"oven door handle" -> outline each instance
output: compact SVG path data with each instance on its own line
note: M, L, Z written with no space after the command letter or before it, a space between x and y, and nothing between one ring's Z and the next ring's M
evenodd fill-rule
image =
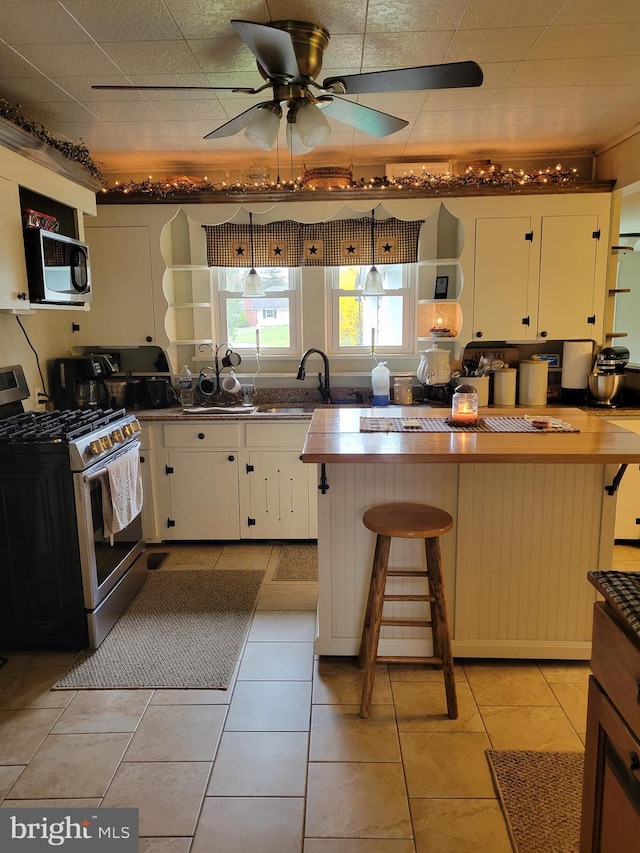
M108 474L108 469L105 467L84 476L84 482L89 483ZM141 446L141 441L135 441L128 445L119 452L111 457L109 461L113 461L121 456L126 452L133 448L139 450Z

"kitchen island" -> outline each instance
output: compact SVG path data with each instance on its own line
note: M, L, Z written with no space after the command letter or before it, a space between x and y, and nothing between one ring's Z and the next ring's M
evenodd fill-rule
M323 655L357 655L374 549L374 535L362 526L362 513L373 504L397 500L429 502L450 512L454 519L454 530L440 539L454 655L464 657L589 659L594 591L585 576L588 570L611 569L617 493L611 487L623 463L640 464L640 437L579 409L531 409L529 414L556 418L571 425L577 432L460 432L402 429L402 419L445 419L448 410L410 406L379 409L320 409L313 413L301 460L318 465L319 608L316 653ZM429 632L395 626L382 629L380 654L421 656L432 654ZM423 544L409 540L393 540L390 567L423 567ZM391 593L409 594L422 592L419 580L395 577L389 584ZM421 604L388 603L388 616L420 616ZM524 418L525 409L481 409L481 417ZM368 431L367 418L383 418L389 431Z

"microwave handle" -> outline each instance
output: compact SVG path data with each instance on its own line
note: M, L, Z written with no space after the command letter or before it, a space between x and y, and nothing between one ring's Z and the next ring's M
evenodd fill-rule
M74 247L70 253L70 265L71 283L73 287L77 292L84 293L89 289L88 266L86 253L81 247Z

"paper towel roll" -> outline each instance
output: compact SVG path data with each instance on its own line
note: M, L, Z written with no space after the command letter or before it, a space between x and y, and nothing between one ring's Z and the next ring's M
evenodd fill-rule
M565 341L563 347L563 353L561 383L561 388L572 389L583 389L587 387L587 377L591 369L593 346L592 341Z
M519 362L519 394L518 401L520 405L537 406L545 406L547 401L548 369L548 362L543 360L525 360Z
M493 405L498 406L515 406L516 396L516 386L517 370L513 368L505 368L497 371L493 374Z

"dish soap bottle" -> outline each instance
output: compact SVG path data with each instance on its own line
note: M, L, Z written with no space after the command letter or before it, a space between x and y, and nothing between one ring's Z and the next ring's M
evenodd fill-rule
M381 362L372 370L371 374L373 393L373 397L372 406L389 406L390 370L385 366L387 362Z
M185 364L178 375L178 388L180 403L183 407L188 407L193 406L194 401L193 384L193 377L191 372Z

